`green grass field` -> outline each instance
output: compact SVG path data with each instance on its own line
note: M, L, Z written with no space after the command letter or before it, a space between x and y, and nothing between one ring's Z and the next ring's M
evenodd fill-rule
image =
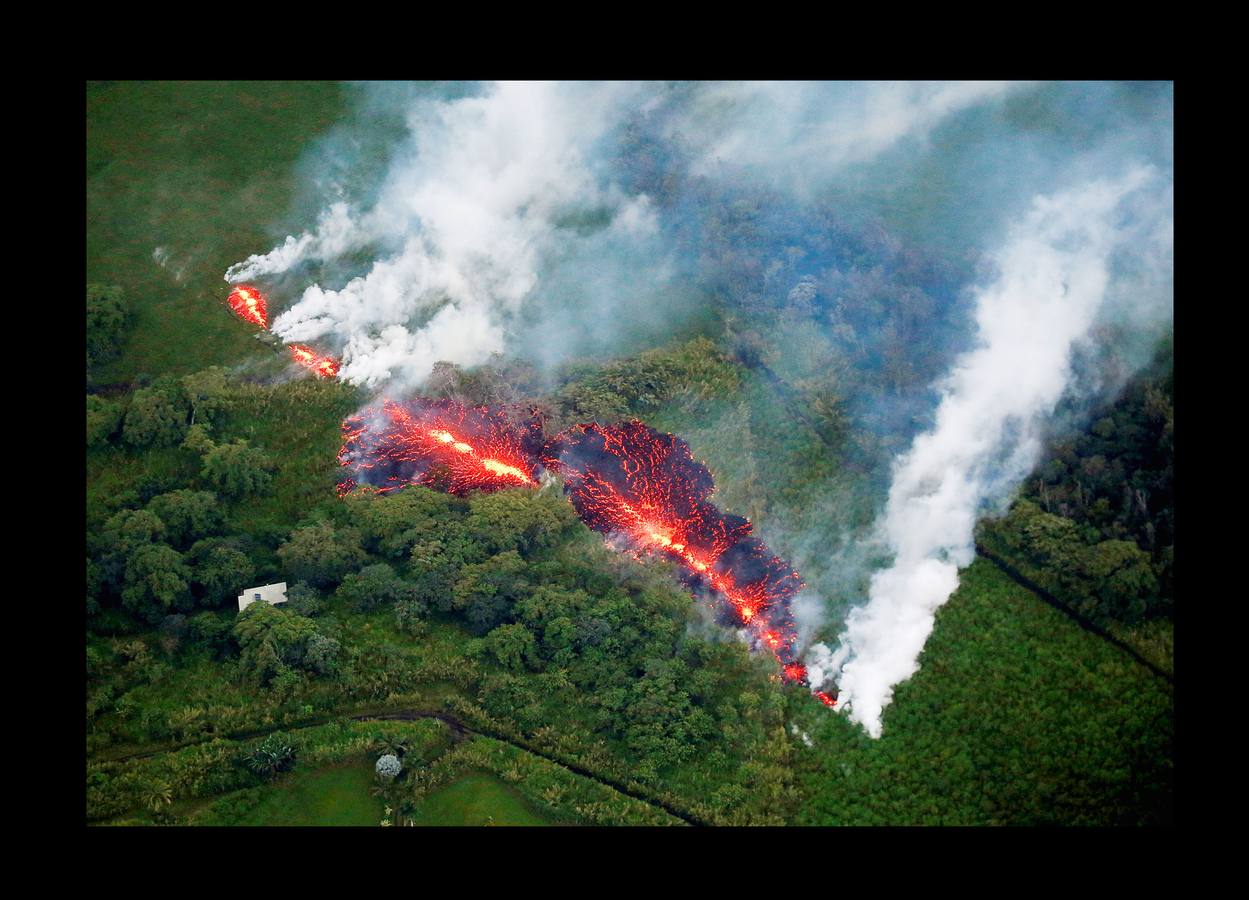
M183 374L212 365L272 357L222 304L228 290L222 276L229 265L257 252L267 252L291 228L305 225L290 221L297 176L295 164L312 139L342 117L346 105L342 87L334 83L116 82L87 88L87 280L122 286L133 315L133 326L121 356L95 373L97 383L127 382L139 374Z
M369 760L356 759L310 772L296 772L286 776L262 797L257 804L231 824L265 826L377 826L383 816L383 802L369 793L375 780Z
M1173 695L1169 685L1114 646L1088 632L1020 586L986 560L978 560L961 574L961 586L939 613L915 676L897 687L893 703L885 710L883 736L874 742L843 717L814 713L797 718L815 742L797 753L798 776L808 801L799 819L806 824L1154 824L1170 821Z
M549 824L547 819L535 813L513 789L494 776L482 774L470 774L431 794L418 804L412 818L417 826L482 826L486 825L537 826Z

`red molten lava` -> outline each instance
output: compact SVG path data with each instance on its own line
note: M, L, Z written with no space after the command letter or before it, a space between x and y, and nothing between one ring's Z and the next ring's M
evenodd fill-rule
M323 378L332 378L337 377L340 367L339 361L331 357L319 355L306 346L293 344L289 347L296 362Z
M801 577L752 535L749 520L721 512L707 500L715 486L709 470L692 458L687 443L669 434L660 434L637 420L608 426L589 424L576 426L553 438L543 453L544 464L564 476L566 492L586 525L601 533L621 536L636 549L664 555L684 565L691 585L712 589L729 623L746 629L779 660L786 682L807 684L806 668L797 661L794 647L797 637L789 602L802 586Z
M231 292L227 299L229 305L233 312L241 318L258 326L263 329L267 329L267 309L265 297L254 287L245 285L240 285Z
M489 491L520 486L536 486L536 464L525 448L525 433L500 412L483 407L465 407L453 401L416 400L403 402L385 400L380 407L374 407L343 422L345 441L338 457L340 464L351 469L351 476L340 483L340 493L352 490L357 484L375 487L382 494L410 484L423 484L461 495L473 490Z

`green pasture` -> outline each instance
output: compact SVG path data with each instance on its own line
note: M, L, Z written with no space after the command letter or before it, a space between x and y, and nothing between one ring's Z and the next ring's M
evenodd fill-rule
M121 285L134 318L122 355L95 374L97 383L127 382L139 375L182 374L214 365L252 359L263 362L274 354L253 339L254 330L232 316L222 302L229 290L223 278L226 267L256 252L266 252L287 233L282 227L306 227L289 219L297 176L295 163L312 140L343 116L346 100L339 84L318 82L155 82L111 82L88 87L86 159L87 193L87 281Z

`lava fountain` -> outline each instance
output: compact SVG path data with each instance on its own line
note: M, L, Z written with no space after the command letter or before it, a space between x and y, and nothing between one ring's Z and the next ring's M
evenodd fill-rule
M304 345L292 344L289 346L294 360L300 365L322 378L334 378L338 376L340 365L334 357L320 355Z

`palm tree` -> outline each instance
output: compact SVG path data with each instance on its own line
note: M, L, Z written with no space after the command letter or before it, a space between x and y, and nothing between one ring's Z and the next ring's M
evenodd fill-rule
M381 732L376 732L373 736L372 749L382 755L389 754L401 758L406 752L407 739L386 734Z
M151 809L154 813L159 812L162 807L172 803L172 789L167 785L153 785L147 789L144 795L144 804Z
M267 781L293 765L296 758L296 749L279 734L272 734L256 747L245 760L250 769Z

